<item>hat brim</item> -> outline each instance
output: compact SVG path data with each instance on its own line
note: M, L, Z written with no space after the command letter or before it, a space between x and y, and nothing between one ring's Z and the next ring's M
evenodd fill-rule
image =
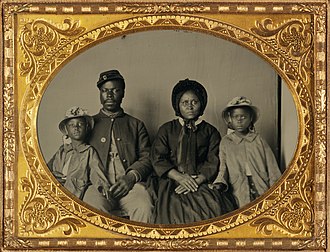
M67 121L71 119L77 118L81 118L81 117L85 118L90 128L90 130L92 130L94 126L94 120L92 116L85 115L83 116L79 115L81 116L75 116L68 118L62 120L59 124L59 128L61 132L65 135L67 135L67 133L65 127Z
M242 108L247 107L251 108L254 114L253 117L252 123L255 124L258 120L260 116L260 112L258 108L254 106L250 105L241 105L237 104L239 105L234 105L226 107L223 111L222 114L223 119L227 125L227 127L230 123L229 118L229 113L228 115L229 110L233 109L234 108Z

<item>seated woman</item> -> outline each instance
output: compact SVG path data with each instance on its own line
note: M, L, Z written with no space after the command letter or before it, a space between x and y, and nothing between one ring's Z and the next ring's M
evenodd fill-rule
M229 200L223 198L218 191L209 188L207 183L212 183L217 174L219 165L219 145L221 137L216 128L199 118L204 112L207 102L207 94L205 89L200 83L187 79L179 82L174 88L172 92L172 105L176 114L179 118L166 123L161 126L152 147L151 154L151 159L157 178L151 185L155 193L155 207L153 217L154 223L171 224L175 224L195 222L215 217L233 210L233 206Z

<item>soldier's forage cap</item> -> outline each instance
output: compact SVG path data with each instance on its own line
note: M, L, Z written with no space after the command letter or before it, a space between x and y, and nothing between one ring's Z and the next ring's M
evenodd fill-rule
M99 79L97 83L97 86L100 90L100 88L105 82L113 80L121 80L121 81L123 84L123 88L125 88L125 82L123 77L118 70L111 70L107 71L100 73Z

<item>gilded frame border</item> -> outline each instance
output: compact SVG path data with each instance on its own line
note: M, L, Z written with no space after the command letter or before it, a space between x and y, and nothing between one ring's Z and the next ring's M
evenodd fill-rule
M32 0L25 3L6 1L2 4L3 57L2 82L3 125L2 129L3 145L3 206L2 213L3 235L3 249L48 249L52 248L99 249L226 249L313 249L324 250L326 246L326 214L327 120L327 64L327 15L329 8L327 2L319 1L297 4L293 2L240 2L200 2L176 3L154 2L128 3L79 1L46 3ZM277 186L254 204L222 218L192 225L161 227L126 222L116 218L105 217L83 205L70 200L56 185L44 168L44 164L36 147L35 120L38 101L47 82L74 53L88 48L94 44L118 35L147 29L186 29L208 33L231 40L252 50L268 61L288 83L298 109L300 125L300 138L294 160ZM260 14L279 15L279 20L269 18L258 19L249 31L235 24L217 19L211 15L256 15ZM79 17L89 14L122 14L120 19L87 29L79 25ZM93 230L98 229L109 230L117 235L109 239L87 238L81 233L83 229ZM77 14L72 20L63 18L61 22L47 22L42 19L35 18L34 14L51 14L60 17L69 14ZM256 236L244 235L238 239L224 236L223 231L232 230L236 227L246 233L254 229ZM17 170L17 165L25 162L28 172L24 177ZM32 48L29 43L33 35L40 47ZM27 83L23 93L18 91L17 82ZM35 206L40 206L39 215L45 214L41 221L36 217ZM288 42L283 35L292 36L296 39ZM18 25L20 14L27 18ZM46 36L48 32L53 36L53 40ZM40 26L47 33L41 34ZM290 225L292 218L298 220Z

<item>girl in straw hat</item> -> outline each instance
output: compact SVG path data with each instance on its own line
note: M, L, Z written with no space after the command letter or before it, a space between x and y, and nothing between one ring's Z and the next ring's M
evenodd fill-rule
M109 213L113 207L111 198L109 193L110 185L102 170L103 169L97 153L90 145L86 144L86 139L94 124L93 118L87 114L87 111L79 107L72 107L67 111L64 119L60 122L59 127L60 130L64 135L67 141L59 149L48 163L48 167L59 182L69 191L78 198L98 209Z
M215 178L217 174L219 165L219 151L220 135L216 128L199 118L203 113L207 103L207 94L205 88L199 83L195 81L186 79L179 82L174 88L172 92L172 105L176 114L179 118L166 123L161 126L152 147L151 156L153 167L158 179L154 180L155 202L154 223L175 224L195 222L215 217L234 209L232 203L222 198L217 190L213 190L208 187L208 183L212 182Z
M281 175L281 173L271 149L264 139L254 130L254 123L259 119L259 111L257 107L253 106L250 100L245 97L234 97L227 105L222 114L224 120L228 126L234 131L223 137L220 146L220 171L214 183L215 187L223 191L232 190L233 194L236 199L238 207L241 207L258 197L271 187L270 186L276 182Z

